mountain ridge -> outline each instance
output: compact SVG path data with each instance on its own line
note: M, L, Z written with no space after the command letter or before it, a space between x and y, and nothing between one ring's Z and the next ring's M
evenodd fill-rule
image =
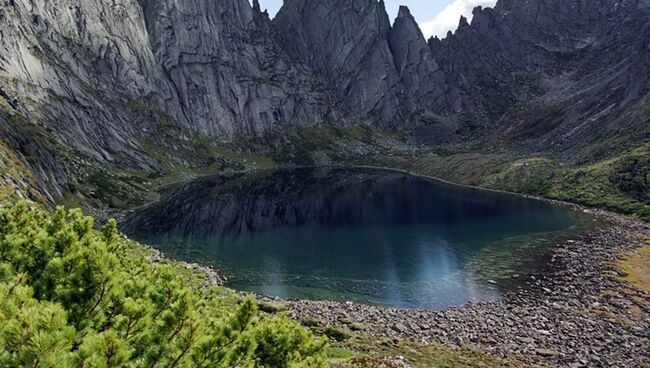
M524 154L549 154L569 162L582 163L605 158L650 139L648 103L650 60L650 3L646 0L498 1L493 8L476 7L471 23L461 17L458 30L443 39L425 39L407 7L402 7L392 25L382 1L287 0L273 21L260 9L259 2L194 0L180 4L169 0L120 0L108 5L98 1L65 0L58 3L16 0L0 3L0 34L0 95L5 102L0 115L1 133L8 145L34 173L50 198L60 198L74 182L83 181L83 172L96 165L133 172L162 173L174 166L205 166L198 147L258 137L277 129L323 125L342 126L369 124L402 136L414 147L453 147Z

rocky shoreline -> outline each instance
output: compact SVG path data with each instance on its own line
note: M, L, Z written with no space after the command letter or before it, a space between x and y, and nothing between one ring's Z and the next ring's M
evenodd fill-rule
M543 275L527 275L527 280L521 289L506 293L501 300L469 304L463 307L437 311L395 309L349 302L297 300L282 300L289 315L296 320L315 319L327 326L354 327L367 336L382 338L404 338L423 343L439 343L453 347L468 347L500 357L519 357L527 361L564 367L639 367L650 365L650 294L618 280L621 275L615 265L621 256L643 244L650 231L647 224L604 211L590 210L575 206L585 211L589 211L608 221L609 225L589 231L578 239L564 241L554 249L548 271Z
M224 272L211 266L204 266L196 263L181 261L176 261L187 270L192 270L203 276L203 282L206 287L215 286L224 286L227 282L227 277ZM147 257L150 262L155 263L159 263L167 261L168 257L161 251L149 246L142 245L143 248L150 252L150 255ZM122 236L128 239L123 233Z

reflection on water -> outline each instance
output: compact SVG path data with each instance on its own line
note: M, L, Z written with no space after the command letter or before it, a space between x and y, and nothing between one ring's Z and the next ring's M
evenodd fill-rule
M123 231L141 241L155 245L174 257L215 265L230 274L230 287L262 294L295 298L344 299L402 307L439 308L498 297L499 291L493 280L503 285L512 275L535 270L550 240L568 230L574 230L579 215L546 203L509 195L458 187L399 173L371 170L325 169L299 169L293 170L205 178L169 189L160 201L130 216L123 226Z

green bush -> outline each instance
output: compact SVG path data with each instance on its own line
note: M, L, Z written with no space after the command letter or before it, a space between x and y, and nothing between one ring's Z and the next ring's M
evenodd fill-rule
M151 264L136 245L118 236L115 222L111 221L100 231L94 230L92 218L84 217L79 210L66 211L60 208L51 214L23 202L0 209L0 367L190 367L325 367L326 339L316 340L305 330L282 316L276 317L258 315L256 301L251 298L226 301L216 288L206 290L188 281L181 268L172 264Z
M261 301L258 303L258 307L260 311L270 314L276 314L282 312L286 310L286 306L280 303L274 302L265 302Z
M316 327L320 325L321 323L320 321L314 318L310 317L305 317L300 320L300 322L301 324L306 327Z
M324 331L324 335L327 336L332 339L339 342L344 341L351 338L352 336L349 332L342 328L335 326L330 326L332 327L327 327Z

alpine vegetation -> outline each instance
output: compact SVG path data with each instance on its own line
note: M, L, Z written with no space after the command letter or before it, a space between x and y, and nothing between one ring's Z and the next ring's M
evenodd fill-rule
M7 367L324 367L326 340L313 338L307 331L283 317L270 317L259 313L254 298L242 298L213 287L204 287L193 275L181 273L182 268L173 264L154 264L147 259L145 251L117 234L115 221L111 221L99 231L93 229L93 220L77 210L67 211L60 207L52 214L23 202L0 209L0 366Z

